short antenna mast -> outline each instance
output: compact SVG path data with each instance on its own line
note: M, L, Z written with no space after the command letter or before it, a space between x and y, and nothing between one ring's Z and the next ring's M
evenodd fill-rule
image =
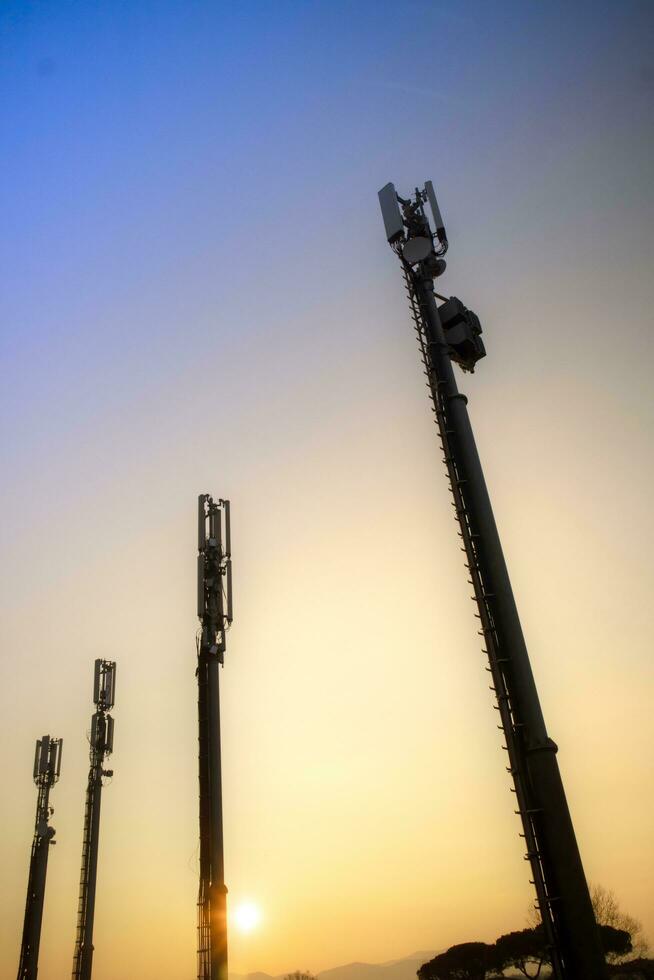
M49 846L54 844L55 829L48 823L54 810L49 803L50 790L58 780L60 775L63 740L44 735L36 744L33 772L34 781L38 789L35 824L30 859L26 904L18 973L18 980L37 980L38 962L46 883Z
M100 813L103 779L113 777L113 770L104 769L106 760L113 750L114 734L114 720L109 713L115 701L116 662L96 658L94 669L93 701L97 709L92 716L89 740L90 746L90 763L86 795L76 937L72 974L73 980L91 980L94 948L93 937L99 843Z

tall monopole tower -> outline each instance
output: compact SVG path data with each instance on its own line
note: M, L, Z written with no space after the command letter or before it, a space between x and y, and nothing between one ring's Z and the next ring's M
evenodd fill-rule
M479 318L458 299L437 294L433 282L445 273L448 240L433 186L430 181L406 198L400 197L390 182L378 193L388 242L399 259L434 412L467 567L478 610L478 617L511 775L531 873L548 942L555 976L560 980L602 980L606 975L606 967L574 830L558 766L556 744L548 735L496 525L468 414L466 396L458 391L453 364L470 373L485 354Z
M200 875L198 903L198 980L227 980L227 933L223 835L221 755L219 676L226 648L226 633L232 621L232 583L230 509L229 500L215 500L204 493L198 499L197 613L201 624L197 644L198 710L199 734L199 793Z

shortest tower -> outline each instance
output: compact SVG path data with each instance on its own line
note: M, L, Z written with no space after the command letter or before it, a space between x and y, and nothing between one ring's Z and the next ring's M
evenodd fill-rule
M35 825L31 852L23 932L17 980L36 980L44 902L49 846L54 843L55 829L49 825L49 819L55 810L49 805L50 788L58 781L60 775L63 740L44 735L36 744L33 773L34 781L38 789Z
M90 980L92 971L93 948L93 933L98 857L100 812L103 778L113 776L113 770L103 769L106 760L113 750L114 720L108 712L114 706L115 693L116 663L98 658L95 662L93 698L96 710L91 719L90 741L90 765L86 797L76 939L72 975L77 980Z

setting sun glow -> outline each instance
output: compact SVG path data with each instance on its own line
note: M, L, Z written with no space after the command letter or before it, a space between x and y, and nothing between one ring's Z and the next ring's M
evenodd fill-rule
M235 907L234 917L235 925L240 932L247 933L255 929L260 924L261 915L259 907L252 902L248 901L244 901Z

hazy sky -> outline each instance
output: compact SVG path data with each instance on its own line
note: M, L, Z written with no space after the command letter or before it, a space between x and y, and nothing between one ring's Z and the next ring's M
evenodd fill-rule
M58 844L51 852L39 978L60 980L72 966L94 658L118 660L114 778L103 798L94 980L190 980L195 974L197 843L195 600L196 496L203 491L232 498L235 614L222 681L226 866L230 908L248 898L261 907L262 926L247 936L230 931L230 963L235 972L322 969L355 959L379 961L523 927L531 891L463 565L397 263L385 241L375 192L390 179L405 193L430 176L436 182L451 244L442 290L460 296L481 318L489 357L464 382L550 733L560 745L559 758L588 876L611 889L654 939L652 580L651 447L654 8L650 2L588 3L284 0L261 2L5 0L0 11L3 385L2 577L0 977L16 976L36 793L31 778L34 739L45 732L65 738L62 777L52 796Z

